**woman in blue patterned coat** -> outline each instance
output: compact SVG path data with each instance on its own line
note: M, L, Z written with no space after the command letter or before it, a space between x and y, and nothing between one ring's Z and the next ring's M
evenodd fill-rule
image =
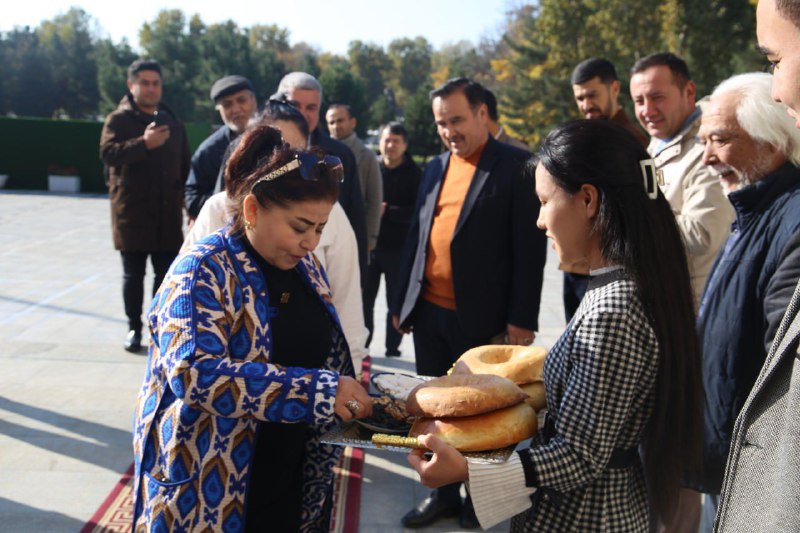
M657 183L656 174L648 154L630 133L607 121L587 120L565 123L549 134L540 150L535 171L536 191L542 206L537 225L546 231L563 264L586 260L592 270L588 291L564 333L551 349L545 362L544 377L548 409L547 423L527 449L519 451L501 466L467 463L461 454L432 435L420 438L435 454L429 461L418 451L408 457L426 485L437 486L459 480L467 480L480 525L487 527L513 515L512 531L570 531L647 532L651 505L668 525L675 512L681 478L697 469L702 439L702 402L699 349L694 327L694 314L688 269L682 242L675 219Z
M342 173L339 159L289 149L282 144L279 132L268 126L260 126L246 132L225 168L239 185L233 224L204 238L176 259L155 298L149 316L151 343L147 372L137 402L134 430L135 474L134 531L328 531L331 503L331 481L340 448L320 444L317 437L337 421L370 415L371 407L367 393L353 377L352 361L331 298L326 276L312 253L337 196Z

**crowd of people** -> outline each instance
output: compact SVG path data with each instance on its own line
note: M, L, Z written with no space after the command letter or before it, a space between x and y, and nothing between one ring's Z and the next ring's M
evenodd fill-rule
M134 530L327 531L330 523L333 471L342 449L319 441L335 424L371 415L371 399L357 376L375 333L374 307L382 277L387 298L385 356L399 356L402 335L412 333L417 374L441 377L467 349L486 344L530 345L536 338L548 238L560 260L566 330L548 352L544 372L548 410L541 432L503 464L475 464L434 436L419 437L429 452L413 451L407 459L432 492L402 518L404 528L426 527L444 516L458 516L462 528L488 527L510 518L512 531L791 531L799 529L798 355L800 289L800 1L760 0L757 10L758 44L773 72L736 74L699 99L686 62L668 51L645 56L630 67L631 121L620 99L622 88L614 64L596 56L575 66L571 79L575 103L583 119L557 125L533 153L500 125L495 94L469 78L453 78L430 92L432 115L445 150L420 169L408 150L408 134L400 121L380 126L378 155L356 136L357 121L346 101L329 106L320 128L322 86L307 72L289 73L259 109L255 87L243 76L227 75L213 83L209 95L224 123L190 155L185 127L163 102L161 68L155 60L138 59L128 67L128 92L104 123L99 152L108 169L114 243L122 258L127 351L141 351L145 324L149 331L149 358L134 417ZM142 319L147 257L154 271L152 307Z

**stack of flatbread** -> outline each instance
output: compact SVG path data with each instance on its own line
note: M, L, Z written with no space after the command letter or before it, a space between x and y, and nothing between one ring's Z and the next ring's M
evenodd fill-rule
M409 394L406 408L411 415L417 417L409 433L412 438L425 434L434 434L460 451L469 452L494 450L515 444L534 435L538 429L536 412L527 401L528 395L512 381L500 376L484 374L454 374L434 379L415 387Z
M514 382L528 395L528 403L538 412L546 407L546 401L545 388L542 373L547 352L545 348L534 346L496 345L487 345L474 348L464 353L456 362L451 372L452 375L465 374L490 374L504 377Z

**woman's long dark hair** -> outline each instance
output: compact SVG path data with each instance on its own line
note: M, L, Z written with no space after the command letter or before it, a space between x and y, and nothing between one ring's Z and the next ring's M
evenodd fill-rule
M339 177L327 172L320 172L319 179L309 180L303 179L298 170L292 170L275 179L260 183L254 188L254 184L262 177L292 161L301 151L292 149L283 143L279 129L265 124L256 124L246 130L227 163L225 171L227 183L232 185L228 196L233 199L232 214L234 219L233 232L240 232L244 230L243 212L243 200L248 194L253 193L260 205L266 208L274 206L287 207L293 204L310 200L328 200L332 203L337 202L339 191ZM322 154L317 149L310 152L319 158Z
M645 191L640 161L651 158L633 135L615 124L601 120L580 120L566 123L552 131L542 143L536 162L544 167L562 189L573 195L585 184L592 184L600 191L600 208L593 228L600 236L601 254L610 264L620 264L633 281L658 340L660 355L656 384L655 407L644 436L644 470L653 505L664 523L669 525L675 512L681 479L698 473L702 454L703 428L703 401L700 348L696 333L695 312L684 243L672 210L660 190L654 200Z

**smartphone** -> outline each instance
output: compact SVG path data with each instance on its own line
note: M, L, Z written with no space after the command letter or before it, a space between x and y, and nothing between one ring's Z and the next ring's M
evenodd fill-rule
M153 121L156 127L157 127L168 124L168 120L166 115L157 111L155 111L154 116L154 121Z

